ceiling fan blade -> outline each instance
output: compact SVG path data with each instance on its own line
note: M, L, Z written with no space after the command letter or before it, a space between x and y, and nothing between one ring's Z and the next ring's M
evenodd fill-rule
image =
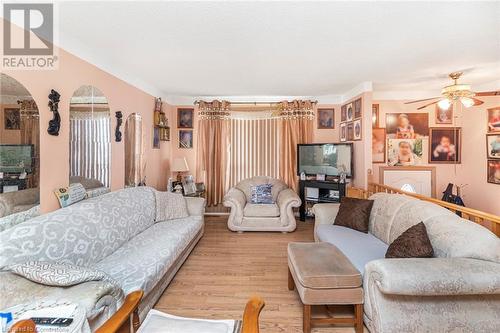
M403 104L409 104L421 102L430 100L438 98L441 98L439 97L432 97L434 98L429 98L425 99L417 100L406 102Z
M477 106L483 104L484 102L476 98L471 98L474 100L474 104L472 105Z
M423 109L431 105L436 104L440 101L435 101L430 103L429 103L418 108L416 109L419 110Z
M479 92L475 93L475 96L500 96L500 91L491 91L487 92Z

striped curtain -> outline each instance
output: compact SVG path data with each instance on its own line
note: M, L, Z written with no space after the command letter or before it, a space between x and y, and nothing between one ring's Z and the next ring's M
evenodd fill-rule
M280 141L279 128L279 119L275 118L261 119L243 119L230 119L231 132L230 143L230 167L228 188L232 187L242 180L256 176L267 176L275 178L279 178L280 163L279 152Z
M101 181L106 187L110 187L110 163L111 149L110 144L111 140L110 135L110 121L109 112L70 112L70 176L81 176Z

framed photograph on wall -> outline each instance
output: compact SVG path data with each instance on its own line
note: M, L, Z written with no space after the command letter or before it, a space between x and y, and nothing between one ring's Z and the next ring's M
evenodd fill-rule
M388 138L393 139L415 139L429 136L429 120L428 113L388 113L386 116L386 133Z
M354 132L353 139L357 141L362 139L362 121L361 119L357 119L353 121Z
M154 128L153 126L153 148L156 149L160 149L160 128L155 126Z
M461 163L461 128L455 127L436 127L434 128L430 128L429 153L429 163L435 163L450 164Z
M353 122L348 122L347 124L346 122L347 132L347 141L353 141L354 139L354 129Z
M362 117L362 100L360 97L353 102L354 112L354 119L358 119Z
M341 122L343 122L347 121L347 109L346 105L342 105L344 106L341 106Z
M348 121L352 121L354 117L353 103L350 103L346 105L346 120Z
M192 108L178 108L177 111L177 120L178 128L187 128L191 129L193 128L194 120L194 109Z
M191 130L179 130L179 148L188 149L193 148L193 131Z
M372 128L372 163L385 163L386 159L386 135L385 128Z
M347 134L346 123L341 123L340 126L340 142L346 142L347 140Z
M500 107L497 107L488 109L487 110L488 121L487 126L487 131L490 133L500 132Z
M378 128L379 126L379 104L372 104L372 128Z
M334 109L332 108L319 108L317 112L317 128L320 129L334 129Z
M500 185L500 160L488 160L487 163L487 182L489 183L496 184Z
M387 139L387 151L388 165L393 166L411 166L418 165L423 163L424 150L423 139Z
M450 105L448 109L445 110L440 108L436 103L435 110L435 120L436 124L443 125L447 124L451 125L453 122L453 104Z
M487 159L500 159L500 133L498 134L487 134L486 137Z
M21 119L20 116L20 109L16 108L5 108L4 111L4 126L5 130L20 130Z

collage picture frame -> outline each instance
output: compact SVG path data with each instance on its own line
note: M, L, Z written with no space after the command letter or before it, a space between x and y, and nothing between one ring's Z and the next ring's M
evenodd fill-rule
M363 109L362 98L360 97L348 103L341 106L340 132L339 136L340 142L354 141L358 141L362 140L363 124L362 118L363 114Z

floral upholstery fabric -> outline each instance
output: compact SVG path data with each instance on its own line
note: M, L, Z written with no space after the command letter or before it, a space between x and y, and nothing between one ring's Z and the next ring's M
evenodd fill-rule
M154 224L155 210L153 189L145 187L139 187L117 191L104 196L86 200L50 213L42 215L0 233L0 269L7 265L20 264L33 260L42 261L57 261L75 264L81 266L88 266L110 255L131 238Z
M203 227L203 222L202 217L188 217L188 218L172 220L157 223L132 239L112 254L95 265L96 268L105 272L120 284L125 294L138 289L143 289L146 295L163 276L183 250L187 247L190 242Z
M156 221L162 221L174 219L184 218L189 216L187 205L185 197L181 194L174 193L170 192L155 191L156 205Z
M5 216L0 219L0 232L4 231L16 225L24 222L39 215L40 215L40 205L36 205L30 209L13 214Z

